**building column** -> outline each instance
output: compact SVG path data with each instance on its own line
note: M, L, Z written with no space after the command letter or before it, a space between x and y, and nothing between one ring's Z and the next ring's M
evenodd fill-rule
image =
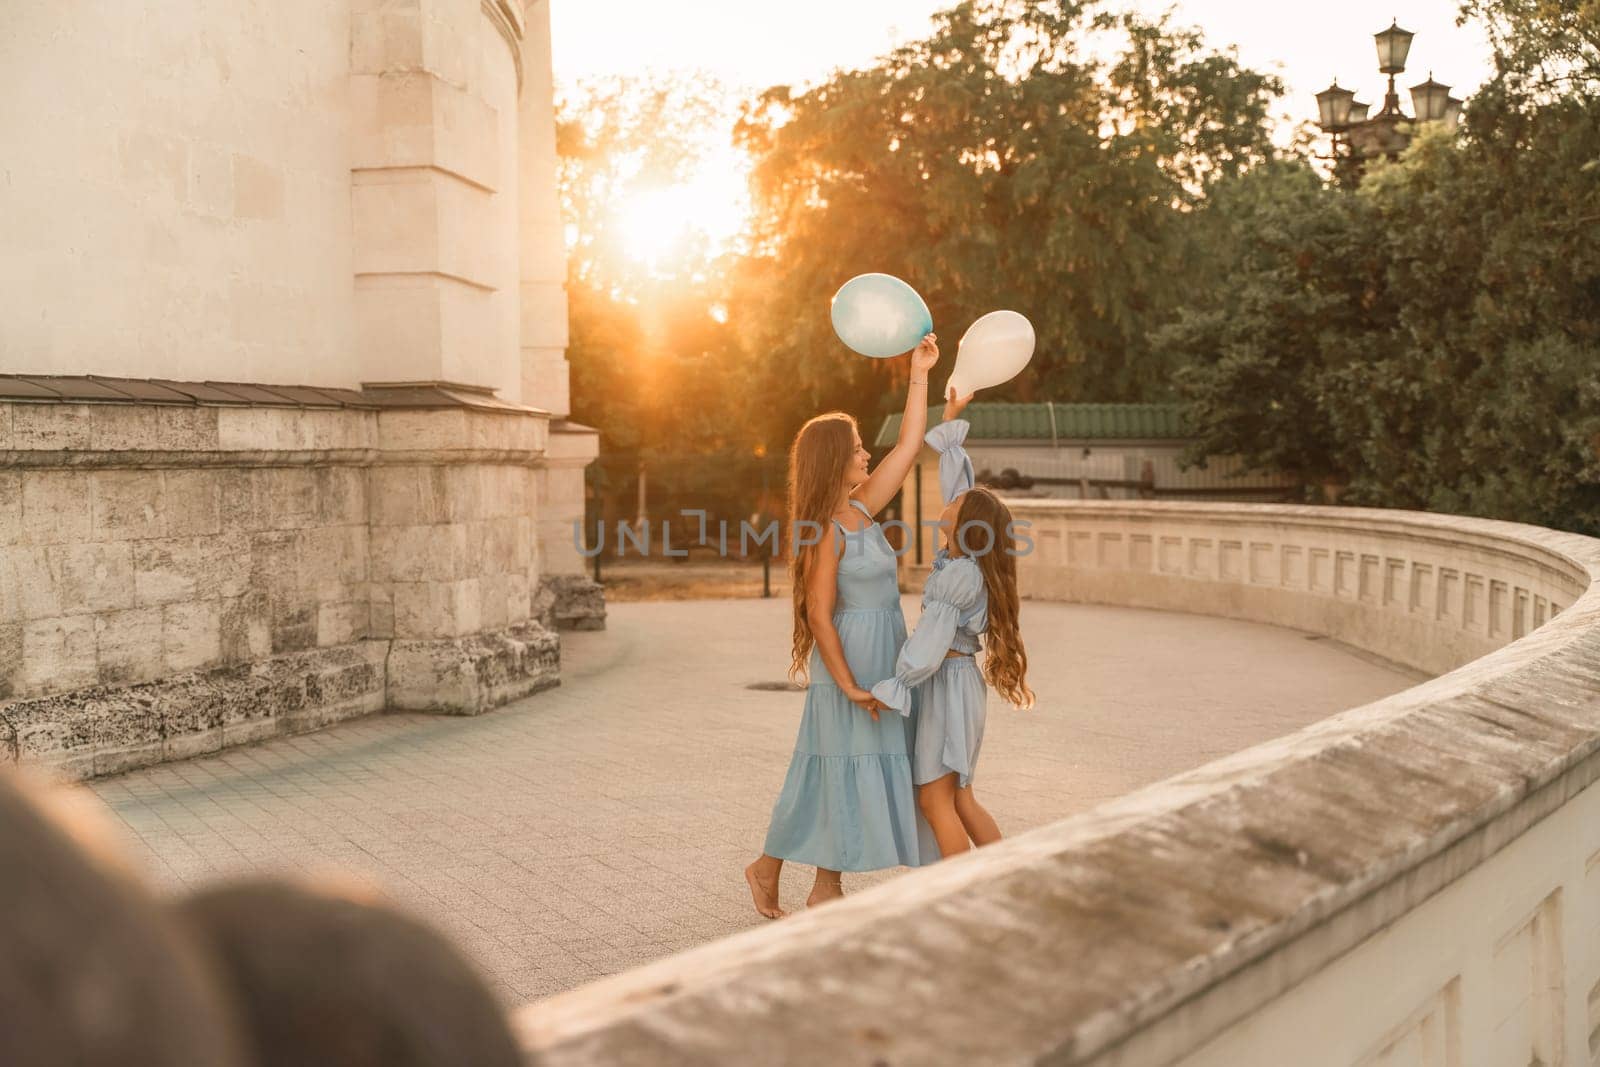
M553 413L547 456L536 477L539 514L540 585L536 595L535 614L560 629L603 629L605 612L602 588L585 575L585 561L574 544L574 526L581 528L585 513L584 469L599 456L599 432L570 421L569 366L564 352L569 342L565 237L558 190L552 67L548 0L530 0L525 7L518 129L520 217L520 335L523 400Z
M353 0L351 45L353 262L355 279L355 356L362 382L453 382L494 389L501 400L518 403L523 393L517 338L517 113L521 26L513 4L473 0Z
M518 107L520 282L520 339L523 401L564 417L571 413L566 352L568 341L567 273L565 239L558 192L553 82L548 0L528 0L524 16L525 26L521 44L523 77Z

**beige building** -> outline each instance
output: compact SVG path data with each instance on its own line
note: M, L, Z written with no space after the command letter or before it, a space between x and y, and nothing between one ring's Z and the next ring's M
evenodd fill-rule
M316 726L385 707L473 713L558 681L557 624L602 626L604 608L573 543L585 467L599 451L596 432L568 421L565 261L557 192L547 0L293 0L222 5L63 5L24 0L0 40L4 87L0 339L0 751L83 776Z

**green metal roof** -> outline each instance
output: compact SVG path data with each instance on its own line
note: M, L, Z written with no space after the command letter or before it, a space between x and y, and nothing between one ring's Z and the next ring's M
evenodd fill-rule
M1181 439L1188 436L1183 429L1183 407L1177 404L1061 403L976 403L969 404L963 415L971 425L967 440L1156 439ZM875 447L892 446L899 434L901 415L897 413L887 417L875 438ZM931 404L929 427L939 424L942 404Z

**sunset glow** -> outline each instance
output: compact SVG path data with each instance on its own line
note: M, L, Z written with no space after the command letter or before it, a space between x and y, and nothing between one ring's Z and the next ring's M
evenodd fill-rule
M735 244L747 225L750 207L746 181L749 166L742 154L730 148L710 152L689 181L664 188L645 188L628 195L616 209L622 233L623 250L630 260L654 273L669 273L702 245L712 257L728 250Z

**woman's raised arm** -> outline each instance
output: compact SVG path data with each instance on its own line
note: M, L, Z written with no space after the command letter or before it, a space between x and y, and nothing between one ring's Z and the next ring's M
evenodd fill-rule
M930 374L939 357L936 336L930 332L912 353L907 397L897 442L864 483L856 488L852 495L863 502L874 515L892 500L912 468L922 446L927 420L927 389Z

